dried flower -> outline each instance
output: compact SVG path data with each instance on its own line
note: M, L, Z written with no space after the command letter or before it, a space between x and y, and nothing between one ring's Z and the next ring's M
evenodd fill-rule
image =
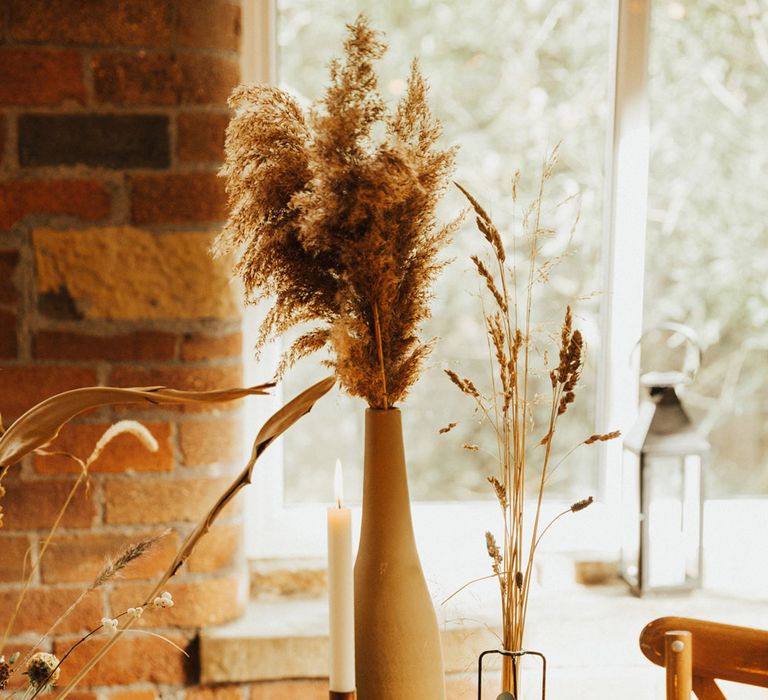
M11 671L9 662L5 661L4 657L0 657L0 690L4 689L10 676Z
M154 606L160 608L165 608L172 607L174 604L171 593L165 590L161 595L154 598L153 603Z
M280 371L310 353L327 346L333 351L328 361L347 393L364 398L371 407L387 408L402 400L419 375L431 344L420 341L417 330L429 314L430 285L444 265L436 257L459 223L437 227L433 213L453 165L454 151L435 148L441 126L431 115L426 102L427 86L414 62L404 98L390 115L378 90L374 64L387 49L362 15L348 29L344 60L330 63L331 86L307 115L287 92L265 85L237 87L229 102L235 113L226 133L226 163L221 172L226 178L231 215L215 247L217 252L239 251L237 271L243 280L250 303L274 294L274 303L261 326L258 347L298 325L313 324L284 354Z
M55 655L45 652L36 652L27 662L26 669L24 673L28 676L30 685L37 689L41 688L45 690L52 688L58 679L60 674L59 661Z
M587 498L580 500L570 506L570 511L575 513L585 509L589 506L594 502L594 498L591 496L587 497Z
M131 607L126 610L127 614L132 617L136 618L140 618L143 613L143 607L139 606L137 607Z
M110 618L102 617L101 622L102 626L107 634L113 635L117 633L118 627L118 620L114 618Z
M451 422L439 430L439 434L443 434L447 433L453 429L458 425L456 422Z
M587 438L584 442L585 445L589 445L598 442L603 442L612 440L621 436L621 431L617 430L602 434L594 434Z
M103 569L94 580L90 587L91 590L99 587L108 581L120 574L122 570L134 561L147 553L160 539L166 535L168 530L160 535L145 539L135 544L129 545L114 561L109 560Z

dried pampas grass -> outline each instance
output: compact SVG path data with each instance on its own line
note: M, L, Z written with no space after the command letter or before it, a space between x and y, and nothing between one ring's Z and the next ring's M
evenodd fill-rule
M431 115L426 101L427 87L414 61L405 96L393 113L389 113L378 89L374 65L387 48L361 15L348 29L344 60L330 63L331 84L323 98L306 114L288 93L267 85L240 86L229 101L236 113L226 133L226 163L221 172L226 177L231 215L214 249L221 253L237 249L240 255L236 270L243 279L249 302L271 297L275 300L261 327L258 347L300 325L311 324L284 355L280 372L300 358L328 346L332 352L327 364L334 369L342 387L351 395L364 398L371 407L387 408L401 401L418 376L430 346L418 338L419 325L429 316L430 286L443 265L436 257L458 224L437 227L433 212L453 166L454 151L436 148L441 126Z

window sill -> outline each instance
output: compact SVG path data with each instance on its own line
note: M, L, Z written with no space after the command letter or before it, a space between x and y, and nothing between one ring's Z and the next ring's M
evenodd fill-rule
M593 587L571 586L566 589L539 588L530 604L528 648L540 650L547 655L549 667L548 683L555 697L595 697L597 687L608 697L626 696L626 683L631 679L638 692L632 698L659 697L663 674L641 655L637 642L640 631L650 620L667 615L687 616L768 629L768 607L764 601L737 599L702 591L689 596L641 599L630 596L623 585ZM323 599L290 599L252 600L243 619L225 626L204 629L200 643L202 683L249 682L295 678L322 678L327 676L327 602ZM499 647L493 630L497 625L496 605L487 599L485 592L459 596L437 610L441 618L446 673L472 677L476 672L478 655L482 650ZM585 691L577 694L574 684Z

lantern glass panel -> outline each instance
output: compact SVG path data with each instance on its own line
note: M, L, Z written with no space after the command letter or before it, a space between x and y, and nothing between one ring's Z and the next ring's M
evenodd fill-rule
M645 579L649 588L679 587L685 584L686 568L685 539L683 533L683 513L684 457L646 456L644 468L644 493L646 498L645 509L647 528L647 545L644 549Z
M636 587L639 583L638 574L640 538L640 492L639 457L636 453L625 450L623 455L622 472L622 534L621 567L622 574L627 582Z
M686 576L690 579L698 580L701 575L701 530L702 508L701 488L702 470L702 458L698 455L689 455L684 458L684 480L683 533L685 545L686 561Z

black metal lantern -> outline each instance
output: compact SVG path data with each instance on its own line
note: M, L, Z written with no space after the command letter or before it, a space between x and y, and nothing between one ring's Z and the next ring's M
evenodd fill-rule
M621 574L636 595L690 591L700 586L702 573L703 491L703 471L710 449L708 441L693 426L678 397L676 387L691 382L696 369L691 372L649 372L641 376L641 385L648 389L648 398L641 404L638 418L624 440L622 487L622 516L623 524L621 562ZM682 334L701 356L698 344L692 330L678 324L665 324L659 328Z

